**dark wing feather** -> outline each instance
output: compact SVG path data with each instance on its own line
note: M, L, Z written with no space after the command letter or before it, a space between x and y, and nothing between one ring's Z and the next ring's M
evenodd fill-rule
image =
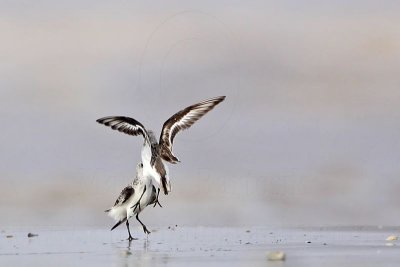
M123 189L118 198L115 202L114 207L117 206L124 204L134 193L135 191L133 187L132 186L128 186Z
M196 104L190 106L180 111L175 114L164 123L161 134L159 144L160 142L161 156L164 160L175 164L178 160L172 153L172 147L174 138L178 132L186 129L190 127L198 120L217 105L225 99L225 96L220 96L214 98L208 99Z
M148 136L147 132L145 128L141 123L136 120L132 118L121 116L110 116L108 117L104 117L97 120L96 121L101 124L111 127L111 129L116 130L117 130L126 134L135 136L140 135L142 135L148 142Z

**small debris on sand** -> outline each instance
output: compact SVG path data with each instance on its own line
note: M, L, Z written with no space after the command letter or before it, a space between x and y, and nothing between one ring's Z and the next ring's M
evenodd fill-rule
M394 241L398 240L398 237L394 235L390 235L392 236L388 236L386 239L386 241Z
M313 242L309 241L306 241L307 244L311 244Z
M39 234L34 234L29 232L27 235L28 238L37 237L38 235Z
M13 235L6 235L6 238L13 238Z
M121 251L121 255L124 256L128 256L133 254L129 251L124 250L126 251Z
M267 259L270 261L284 261L286 257L285 253L282 251L272 251L267 254Z
M246 233L250 233L251 231L250 230L246 230Z
M392 247L396 245L393 243L386 243L385 245L389 247Z

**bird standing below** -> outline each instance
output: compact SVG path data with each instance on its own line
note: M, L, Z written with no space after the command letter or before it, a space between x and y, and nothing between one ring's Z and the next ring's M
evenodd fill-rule
M113 230L121 224L126 222L126 224L129 236L128 239L130 241L134 239L131 235L129 225L129 219L136 214L136 218L142 226L145 233L149 234L150 232L144 224L140 221L139 217L139 213L142 212L145 207L157 203L156 189L152 182L152 178L147 176L147 177L143 175L143 164L139 163L136 168L136 176L132 183L124 188L115 202L114 206L106 210L106 211L110 217L114 218L118 222L110 229Z

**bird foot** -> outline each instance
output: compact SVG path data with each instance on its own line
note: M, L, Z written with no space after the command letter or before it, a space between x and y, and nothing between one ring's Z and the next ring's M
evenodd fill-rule
M153 206L153 208L157 206L158 204L162 209L162 206L158 200L159 199L157 199Z
M150 234L151 233L147 228L146 226L143 226L143 230L145 234Z
M127 240L130 242L130 241L134 240L138 240L138 238L134 238L131 236L129 236Z

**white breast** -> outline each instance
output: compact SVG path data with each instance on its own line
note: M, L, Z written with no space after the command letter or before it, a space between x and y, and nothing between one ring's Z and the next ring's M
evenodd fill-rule
M159 174L151 165L151 161L152 155L150 146L146 143L143 147L141 152L143 167L143 176L146 177L150 177L154 180L158 187L160 184L160 182L161 178Z

